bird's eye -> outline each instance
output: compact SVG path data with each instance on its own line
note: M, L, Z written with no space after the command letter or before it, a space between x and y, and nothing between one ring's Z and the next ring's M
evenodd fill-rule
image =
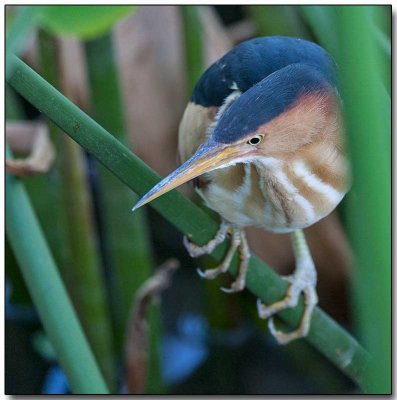
M254 146L259 144L263 139L264 136L262 134L258 134L260 135L257 135L251 138L247 141L247 144L254 145Z

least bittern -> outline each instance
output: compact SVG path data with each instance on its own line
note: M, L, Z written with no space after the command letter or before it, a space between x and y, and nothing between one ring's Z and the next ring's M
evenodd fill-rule
M252 225L274 232L292 232L292 241L296 262L295 272L286 278L290 285L284 299L268 306L259 301L257 307L260 318L269 318L269 329L281 344L308 334L312 310L317 303L316 284L316 270L302 231L329 214L340 202L349 188L348 165L343 153L343 128L341 114L341 102L336 85L336 65L324 49L313 43L300 39L284 37L265 37L251 40L238 45L209 68L198 82L181 121L179 131L179 153L183 164L153 188L135 205L134 210L195 177L196 188L208 207L218 212L223 221L216 236L205 246L197 246L185 238L185 246L193 258L210 252L231 233L231 244L224 260L217 268L200 272L201 276L211 279L228 270L235 251L240 251L240 265L238 275L228 292L237 292L244 288L250 254L243 228ZM305 310L299 328L292 332L284 333L275 329L273 315L282 310L296 306L301 292L305 298Z

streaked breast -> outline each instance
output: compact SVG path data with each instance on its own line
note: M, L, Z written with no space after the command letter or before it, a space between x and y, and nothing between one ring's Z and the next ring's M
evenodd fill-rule
M349 188L347 163L342 154L338 153L329 157L313 156L297 157L290 160L281 160L273 158L264 158L249 164L241 164L231 167L214 171L206 176L207 184L200 192L209 207L215 210L230 222L240 226L255 225L274 232L287 232L309 226L330 213L340 202Z

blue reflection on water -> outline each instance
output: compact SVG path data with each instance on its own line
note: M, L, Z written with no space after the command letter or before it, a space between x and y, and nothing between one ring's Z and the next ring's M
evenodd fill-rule
M48 371L43 384L42 390L42 394L64 394L69 393L69 389L67 379L63 371L59 365L53 365Z
M160 351L160 358L162 377L166 384L175 384L185 379L198 367L205 361L208 355L208 347L206 341L208 326L207 321L201 316L187 313L180 316L177 322L178 333L174 335L170 334L166 334L162 337Z

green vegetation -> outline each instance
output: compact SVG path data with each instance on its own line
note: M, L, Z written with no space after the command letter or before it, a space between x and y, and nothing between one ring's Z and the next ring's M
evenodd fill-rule
M151 240L146 207L133 213L129 211L136 201L159 181L160 177L128 148L131 136L127 136L119 68L114 45L114 27L116 22L132 14L138 6L25 6L7 11L6 92L6 121L21 121L27 119L22 97L47 118L51 138L58 153L55 165L49 173L24 180L6 175L7 278L15 283L12 297L30 301L15 267L19 267L41 321L74 393L116 393L121 365L125 356L125 335L135 294L153 271L158 258ZM318 307L314 310L310 332L306 340L315 350L309 349L303 341L284 348L290 359L316 367L321 385L336 388L341 378L321 371L321 363L350 377L364 393L386 394L391 392L391 176L390 28L387 21L391 9L381 6L243 6L243 10L256 35L292 35L316 41L331 53L339 65L341 94L344 99L348 145L352 166L353 187L342 205L343 219L355 254L354 275L351 281L353 330L356 339ZM219 226L212 216L175 190L150 203L151 207L178 230L199 244L207 243ZM183 54L188 96L205 68L204 55L207 51L200 6L182 6L178 11L182 29L181 50ZM78 99L63 96L59 40L63 35L78 38L82 45L88 82L89 101L82 107ZM281 299L288 284L260 259L252 257L247 278L247 289L266 303ZM160 376L158 350L163 327L158 306L153 305L148 320L150 331L150 359L145 393L163 393L167 391ZM35 28L39 29L38 74L19 58L28 37ZM295 309L282 312L278 317L285 329L291 329L299 323L303 308L302 300ZM206 318L210 321L231 307L227 300L217 301L219 294L207 289L205 298L220 305L207 312ZM93 185L89 182L86 151L96 159L91 166L100 195L93 196ZM217 263L224 258L228 243L223 243L213 253L209 262ZM237 258L232 263L231 274L236 275ZM317 352L329 360L316 358ZM222 315L226 322L230 316Z

